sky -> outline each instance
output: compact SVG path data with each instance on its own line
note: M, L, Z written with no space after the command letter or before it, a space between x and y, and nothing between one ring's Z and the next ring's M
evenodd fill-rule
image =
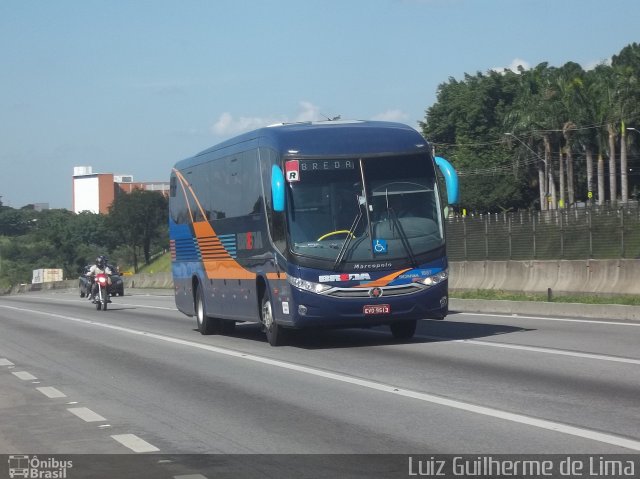
M278 122L319 120L340 115L342 119L376 119L398 121L416 127L436 98L438 85L468 74L523 65L526 69L545 61L556 67L573 60L587 69L606 61L628 44L640 41L640 2L633 0L135 0L0 0L0 201L15 208L32 203L48 203L53 208L71 208L73 166L92 166L94 172L134 175L134 181L167 181L173 164L236 134Z

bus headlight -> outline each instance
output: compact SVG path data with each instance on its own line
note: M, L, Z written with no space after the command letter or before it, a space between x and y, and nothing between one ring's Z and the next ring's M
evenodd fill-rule
M302 290L319 294L332 288L331 286L317 283L306 280L288 275L287 278L290 284L297 288Z
M448 268L442 271L426 278L419 282L430 287L438 284L444 281L448 278Z

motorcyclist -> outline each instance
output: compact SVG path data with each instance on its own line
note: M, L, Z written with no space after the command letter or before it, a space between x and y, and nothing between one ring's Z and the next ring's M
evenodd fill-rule
M107 258L102 255L97 257L95 262L89 269L87 273L87 277L92 281L91 292L89 296L89 300L94 301L98 291L98 286L94 279L95 275L103 273L107 275L107 283L110 287L111 283L111 277L110 277L113 273L111 269L107 264ZM111 303L111 301L107 293L107 301Z

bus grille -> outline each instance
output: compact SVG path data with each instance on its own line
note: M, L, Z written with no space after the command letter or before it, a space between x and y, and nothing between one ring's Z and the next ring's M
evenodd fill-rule
M369 298L369 289L365 288L335 288L326 292L326 295L335 297L346 298ZM420 291L424 288L417 284L413 283L413 284L391 287L383 287L381 288L383 292L382 297L400 296L414 293Z

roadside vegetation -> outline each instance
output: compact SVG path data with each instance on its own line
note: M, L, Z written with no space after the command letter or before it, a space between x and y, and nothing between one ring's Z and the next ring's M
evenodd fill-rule
M148 264L144 264L138 269L138 273L146 273L151 274L156 273L171 272L171 256L169 252L165 252L160 254L153 257L152 261ZM133 268L128 268L128 272L133 273Z
M76 278L85 265L93 263L97 255L106 254L111 263L130 268L136 273L141 264L151 263L152 254L165 251L168 247L167 199L158 192L137 190L117 197L107 215L84 212L78 214L62 209L37 211L30 205L17 209L5 206L0 201L0 290L14 285L31 282L32 270L42 268L63 269L64 278Z
M628 295L592 295L560 294L552 293L551 298L546 293L534 293L512 292L497 290L485 290L461 291L449 290L450 298L481 300L529 301L547 302L550 298L552 302L561 303L605 304L614 304L640 306L640 296Z
M575 62L569 62L557 68L545 62L527 70L465 74L463 79L451 79L439 85L436 102L426 110L425 118L421 125L424 136L432 143L437 154L450 160L460 174L461 206L471 213L496 213L530 208L540 210L567 208L582 203L626 202L640 196L640 45L633 42L614 55L610 64L603 63L587 71Z

